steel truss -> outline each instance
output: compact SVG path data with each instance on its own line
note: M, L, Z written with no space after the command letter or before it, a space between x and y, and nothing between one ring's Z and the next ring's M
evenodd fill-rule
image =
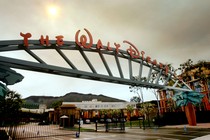
M0 41L0 65L6 66L8 67L26 70L59 75L80 78L99 81L112 83L121 84L132 86L137 86L149 88L161 89L186 90L191 90L189 89L184 89L177 86L180 82L175 76L173 72L169 70L167 74L161 69L155 65L148 63L142 59L131 59L130 55L126 51L122 50L118 50L118 54L116 51L108 51L104 49L97 49L96 45L93 45L90 49L84 48L77 46L75 42L69 41L64 41L64 44L61 46L57 46L55 40L51 40L48 42L52 45L48 46L41 46L39 40L28 40L29 46L25 47L23 44L23 40L11 40L9 41ZM54 49L63 59L67 63L69 67L64 67L47 64L45 61L34 52L31 50L42 50L45 49ZM75 66L74 62L67 57L63 52L63 50L74 50L78 51L82 58L83 58L90 69L90 71L85 71L80 69ZM93 64L90 60L86 54L88 52L97 53L102 61L101 65L106 69L107 74L102 74L98 73ZM19 51L21 50L27 52L33 59L34 57L35 62L30 60L23 60L9 57L1 55L1 52L6 52ZM109 55L114 56L115 62L120 76L114 76L114 75L109 65L106 60L105 55ZM126 79L125 74L122 68L122 64L120 63L120 59L124 59L128 61L128 70L124 70L129 73L129 77ZM138 75L133 75L133 69L137 69L133 65L134 63L138 65L139 73ZM143 74L143 70L146 66L149 70L146 78L142 76ZM174 86L166 86L170 80L174 80ZM115 47L110 49L115 50Z

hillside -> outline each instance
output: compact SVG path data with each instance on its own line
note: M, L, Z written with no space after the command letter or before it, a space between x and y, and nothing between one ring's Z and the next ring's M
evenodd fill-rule
M78 93L74 92L70 92L63 96L56 97L50 96L30 96L24 99L25 103L28 104L45 104L49 107L53 102L63 100L61 101L68 102L74 102L91 101L93 99L97 99L98 101L107 102L124 102L126 101L122 100L106 96L102 95L86 94Z

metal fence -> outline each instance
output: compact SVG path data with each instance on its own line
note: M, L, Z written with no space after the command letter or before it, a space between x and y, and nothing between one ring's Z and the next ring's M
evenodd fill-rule
M107 132L114 131L125 132L125 118L120 118L118 119L99 119L95 121L95 128L96 132L99 131L103 131Z
M1 123L0 128L0 140L6 140L10 139L14 140L23 139L29 139L34 138L32 139L40 138L53 137L64 136L75 137L79 137L80 131L80 124L76 123L75 123L74 127L61 127L60 125L50 124L46 122L26 121L23 121L14 123L7 124ZM4 120L1 120L1 122L4 122Z

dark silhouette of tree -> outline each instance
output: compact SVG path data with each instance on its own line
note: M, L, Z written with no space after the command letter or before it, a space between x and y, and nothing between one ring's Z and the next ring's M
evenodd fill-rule
M51 105L52 107L56 109L57 108L59 108L62 104L63 100L58 100L54 101Z
M22 99L21 98L20 94L19 94L14 91L8 91L5 96L6 97L1 97L0 102L0 121L4 123L14 123L13 120L18 121L18 118L17 117L20 111L21 107L23 103Z
M133 96L130 100L132 102L140 103L141 102L141 98L137 96Z

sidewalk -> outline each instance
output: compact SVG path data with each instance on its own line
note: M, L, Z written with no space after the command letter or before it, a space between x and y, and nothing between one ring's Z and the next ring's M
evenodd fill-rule
M209 129L210 131L210 123L197 123L197 125L195 126L191 126L187 124L179 125L169 125L158 127L161 128L170 128L177 129L175 128L179 129L183 129L186 128L190 129L188 128L192 129L190 128L195 129ZM95 129L95 124L83 124L84 125L80 126L84 128Z
M187 128L201 129L210 129L210 123L197 123L197 125L195 126L189 126L188 124L178 125L169 125L161 127L162 128L184 128L182 129Z
M188 124L178 125L169 125L160 127L157 129L162 129L163 131L167 131L167 129L171 129L172 130L176 129L180 132L181 129L183 129L183 131L193 131L194 128L196 132L197 131L202 131L202 130L206 131L210 131L210 123L197 123L197 125L195 126L189 126ZM127 133L146 133L144 134L149 133L151 132L149 131L154 129L155 128L150 129L146 129L146 131L145 131L142 129L135 129L134 127L134 129L127 127L126 130ZM210 135L206 135L204 136L198 137L194 139L191 140L210 140ZM84 128L95 129L95 124L85 124L81 126ZM142 131L139 131L140 130Z
M179 129L177 128L181 129L179 128L186 129L209 129L210 131L210 123L197 123L197 125L195 126L189 126L188 124L180 125L166 126L161 127L164 128L176 128ZM210 140L210 135L206 135L204 136L198 137L192 140Z

